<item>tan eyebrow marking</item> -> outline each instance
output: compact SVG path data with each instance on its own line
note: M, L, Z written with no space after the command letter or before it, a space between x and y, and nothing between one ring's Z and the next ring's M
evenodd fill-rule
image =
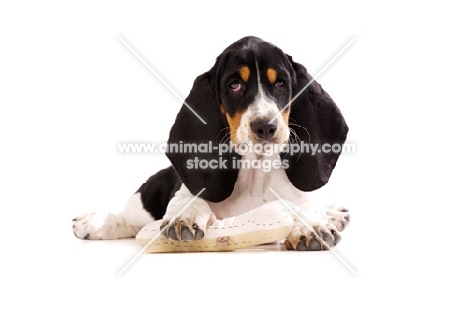
M271 68L270 67L267 71L267 77L270 83L272 84L276 81L277 75L277 71Z
M239 69L239 73L241 77L244 82L248 82L247 81L250 75L250 70L248 66L244 66Z

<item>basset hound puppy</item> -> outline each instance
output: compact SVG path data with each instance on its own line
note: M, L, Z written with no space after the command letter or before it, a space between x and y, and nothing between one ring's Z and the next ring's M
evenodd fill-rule
M327 183L340 155L340 148L335 152L321 152L320 146L343 145L346 139L348 128L340 111L332 99L308 73L304 66L296 62L275 45L255 37L245 37L231 45L220 54L210 70L196 78L192 89L180 111L170 132L166 153L172 164L149 178L129 200L123 212L116 214L87 213L76 218L73 225L74 234L81 239L113 239L134 237L143 226L155 220L163 219L163 236L175 240L194 240L203 239L206 227L215 220L242 214L270 202L281 199L294 204L296 212L295 225L284 242L288 249L305 250L322 250L336 245L340 240L339 232L349 224L349 212L342 208L329 208L317 209L313 206L308 193ZM318 146L319 150L312 152L308 146Z

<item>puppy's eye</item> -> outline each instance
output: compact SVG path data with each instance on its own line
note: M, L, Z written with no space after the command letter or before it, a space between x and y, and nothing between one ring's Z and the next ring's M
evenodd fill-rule
M276 88L283 88L285 85L285 81L281 79L277 79L277 80L274 85L275 85Z
M235 80L229 84L229 88L234 92L239 92L241 89L241 85L239 81L237 80Z

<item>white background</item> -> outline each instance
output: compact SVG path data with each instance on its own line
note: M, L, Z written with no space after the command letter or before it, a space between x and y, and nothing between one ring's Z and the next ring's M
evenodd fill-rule
M464 226L466 222L466 121L468 56L466 10L454 1L435 2L393 1L385 5L367 1L322 3L289 1L177 1L167 2L82 1L73 5L58 2L13 2L0 5L0 166L1 199L0 235L2 250L0 269L4 310L47 307L73 310L186 308L191 309L341 309L402 310L429 307L459 310L466 308L465 291L467 276ZM117 38L123 38L185 99L196 76L210 69L222 49L246 35L255 35L275 44L308 68L310 74L318 73L349 40L357 39L318 79L342 111L350 128L348 142L356 144L356 153L342 155L329 184L315 194L319 202L345 204L351 211L352 222L336 251L358 273L354 276L331 252L317 253L269 252L237 252L229 254L197 254L142 255L121 277L116 274L140 249L133 240L102 242L83 242L72 236L71 219L85 211L118 211L146 178L169 163L163 155L126 155L118 153L118 142L164 142L181 103Z

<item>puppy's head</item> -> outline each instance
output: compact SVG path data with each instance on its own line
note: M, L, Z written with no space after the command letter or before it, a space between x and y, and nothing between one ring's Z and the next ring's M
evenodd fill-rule
M213 67L195 80L193 87L178 115L170 133L169 145L182 143L199 145L211 143L215 145L226 142L225 136L234 144L282 144L292 140L298 144L344 144L348 129L345 121L333 100L307 72L306 68L284 53L277 47L256 37L246 37L234 43L219 55ZM200 197L217 202L225 199L231 194L238 175L238 169L232 160L239 155L226 153L208 152L193 150L187 153L166 153L182 181L193 194L199 193L201 189L205 188ZM321 153L315 154L301 153L296 155L282 154L283 160L288 160L288 166L284 168L291 183L297 188L303 191L312 191L326 184L335 166L340 153ZM187 166L188 161L195 160L203 166ZM206 124L202 123L200 118L204 119Z
M233 44L224 51L218 60L217 81L216 87L220 102L220 111L226 118L229 128L231 142L235 144L280 144L288 142L290 134L288 124L290 108L288 104L292 96L292 86L295 81L295 74L289 59L278 47L254 37L248 37Z

